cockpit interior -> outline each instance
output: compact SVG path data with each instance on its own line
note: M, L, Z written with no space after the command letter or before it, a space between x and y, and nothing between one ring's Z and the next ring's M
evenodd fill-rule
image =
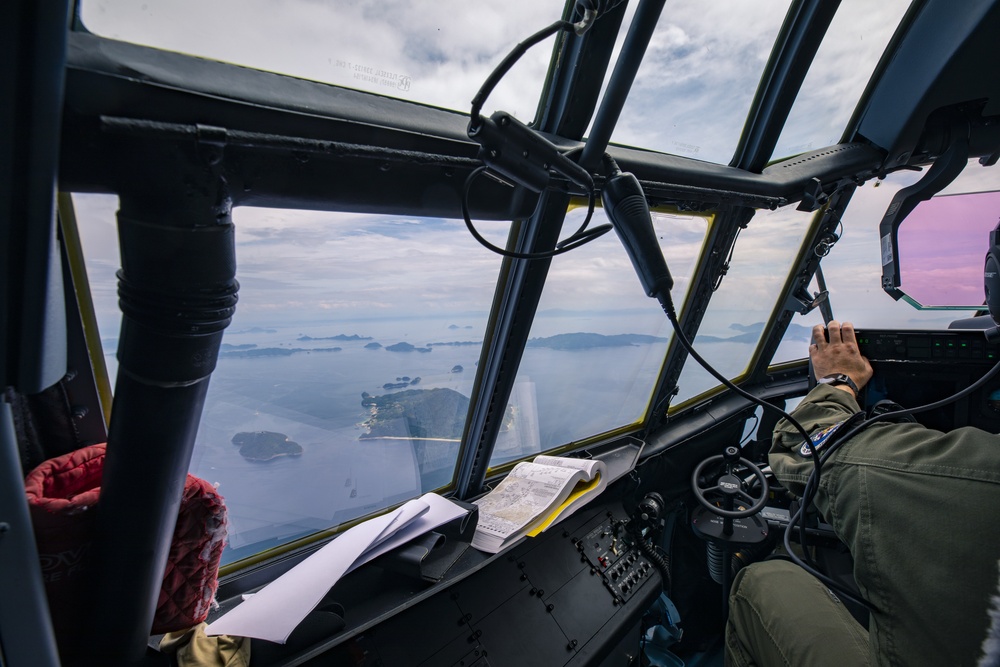
M814 325L850 320L875 376L858 398L864 411L889 399L907 408L942 403L913 417L931 429L1000 429L1000 225L1000 70L995 68L1000 2L932 0L514 0L506 2L8 0L0 11L0 472L0 666L76 665L630 666L722 666L729 587L739 569L778 553L799 552L851 591L853 556L822 517L781 486L767 464L774 426L816 383L807 357ZM541 455L599 467L600 487L582 487L579 503L543 528L482 548L488 501L518 488L525 465ZM362 561L321 560L428 494L457 513L407 542L361 550ZM163 639L196 626L211 646L235 636L245 662L194 662ZM259 600L295 577L284 593L301 617ZM224 619L258 596L259 616L237 627ZM867 610L847 598L852 615L864 626Z

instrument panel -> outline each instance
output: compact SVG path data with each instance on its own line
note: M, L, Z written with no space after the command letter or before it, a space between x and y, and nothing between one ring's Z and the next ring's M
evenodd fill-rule
M873 377L858 399L864 409L869 409L882 400L891 400L906 408L922 406L947 398L968 387L984 376L1000 359L1000 345L988 341L982 330L857 330L859 349L871 362L874 372ZM929 427L944 431L963 426L973 426L995 433L1000 432L1000 378L994 378L965 398L929 411L917 414L915 419Z

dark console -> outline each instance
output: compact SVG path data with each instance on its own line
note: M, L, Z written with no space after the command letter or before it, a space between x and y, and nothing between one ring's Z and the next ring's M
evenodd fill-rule
M318 627L312 639L303 637L298 648L253 643L258 656L282 648L281 657L253 664L348 664L360 667L454 667L598 665L628 665L640 651L641 618L662 592L662 577L624 526L629 518L617 500L601 498L538 537L526 539L493 557L470 549L438 584L403 577L369 565L350 574L333 588L321 607L329 604L344 621L328 631Z
M925 405L946 398L971 385L989 371L1000 358L1000 346L987 341L983 332L976 330L867 330L856 331L861 353L869 359L875 372L871 381L864 389L860 398L863 407L867 409L884 399L889 399L907 408ZM963 426L974 426L993 432L1000 432L1000 377L991 381L968 397L943 407L916 415L917 420L929 427L942 430Z

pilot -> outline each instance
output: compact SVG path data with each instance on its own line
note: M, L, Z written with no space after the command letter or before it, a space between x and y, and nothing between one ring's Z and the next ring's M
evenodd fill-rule
M911 422L876 422L842 443L823 467L815 505L853 555L856 584L871 609L868 629L857 623L836 594L797 565L779 559L760 562L743 569L734 577L726 635L726 665L854 666L859 665L944 666L977 665L988 629L990 596L997 591L997 557L1000 553L1000 437L970 426L943 433ZM826 339L822 325L813 329L810 355L817 378L822 378L791 415L803 425L819 451L840 426L860 410L856 394L872 378L872 367L859 351L853 325L831 321ZM798 433L786 419L777 423L769 456L771 468L782 485L800 496L814 466Z

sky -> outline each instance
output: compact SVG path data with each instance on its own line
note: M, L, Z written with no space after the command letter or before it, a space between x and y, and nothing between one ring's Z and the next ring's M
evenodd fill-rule
M899 232L900 273L904 290L922 304L934 304L979 305L983 299L984 242L997 224L1000 207L1000 192L982 192L962 195L939 196L921 203L908 215Z
M464 111L491 70L516 44L561 16L561 0L518 0L502 3L462 0L417 3L394 0L81 0L83 23L98 34ZM236 321L250 325L295 311L319 318L366 311L374 316L418 317L443 312L487 313L501 259L478 246L458 221L238 207L234 212L241 298ZM721 163L730 161L757 85L789 0L668 0L613 140ZM908 1L843 0L779 141L779 156L836 142ZM881 290L877 225L894 190L917 177L906 174L876 188L871 182L858 192L844 220L843 237L823 265L844 313L852 317L911 321L916 311L891 301ZM732 273L724 281L712 310L724 321L731 312L767 313L792 260L808 216L790 209L757 214L735 248ZM547 307L592 310L623 310L648 307L624 250L611 234L592 245L553 260ZM104 338L117 336L114 273L118 266L113 195L76 195ZM526 122L532 119L553 45L551 39L529 51L494 91L483 110L506 109ZM675 295L683 291L702 243L706 222L701 218L657 221L677 284ZM509 223L483 222L480 230L495 243L503 246ZM970 177L970 189L997 188L996 175ZM617 43L619 49L636 4L632 2Z

